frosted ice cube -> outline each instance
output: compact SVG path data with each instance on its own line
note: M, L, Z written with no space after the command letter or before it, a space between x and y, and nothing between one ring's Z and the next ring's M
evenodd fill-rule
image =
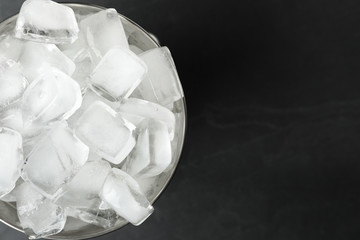
M162 47L149 50L139 55L139 56L146 64L148 68L148 71L146 76L143 80L138 87L141 93L145 100L152 102L158 103L162 105L167 105L182 98L184 95L180 86L179 78L177 72L175 65L170 52L167 47Z
M170 164L172 159L172 155L171 144L167 127L161 122L152 119L148 119L141 122L140 126L136 129L139 133L135 147L128 158L125 164L124 169L129 174L138 178L143 178L152 177L161 174Z
M23 132L23 123L22 116L21 103L18 103L10 105L3 110L4 111L0 113L0 126L1 126L12 129L21 133Z
M80 29L85 38L94 58L100 58L106 54L109 50L115 47L120 47L128 49L129 47L122 23L121 22L119 14L117 13L115 9L106 9L83 19L80 23Z
M149 217L152 213L154 209L146 198L141 191L139 186L137 182L130 176L121 170L113 168L112 170L106 179L100 194L101 199L113 208L117 213L119 215L134 225L139 225Z
M74 11L68 7L49 0L28 0L23 3L16 23L15 34L17 38L47 43L53 43L57 44L74 42L77 38L79 28L75 16Z
M125 118L137 126L143 119L148 118L156 119L156 120L164 122L167 126L171 135L173 134L175 126L175 117L173 113L169 110L161 105L144 100L135 98L131 98L125 99L121 102L119 109L120 114Z
M54 120L65 119L69 118L81 105L82 97L80 87L72 78L60 71L54 68L50 68L41 75L41 76L31 83L25 92L23 96L22 112L23 116L24 125L27 126L34 124L42 125Z
M75 132L78 137L86 144L90 147L90 151L94 152L103 158L115 164L122 162L131 151L135 145L135 139L133 135L133 132L135 128L132 124L120 116L110 107L104 103L99 101L96 101L86 110L77 122Z
M107 53L95 68L89 78L92 85L108 94L115 99L127 98L138 85L142 79L147 70L146 65L133 53L130 50L118 48L114 48L107 52Z
M13 190L18 179L20 175L21 168L23 164L22 143L22 139L21 135L17 132L8 128L4 128L0 127L0 197L4 196Z
M139 54L143 53L144 51L138 47L134 45L129 45L129 49L133 52L138 55Z
M69 126L74 127L77 121L85 111L87 109L96 101L100 101L111 107L113 110L117 110L119 106L119 102L112 102L99 95L92 90L92 89L89 88L85 90L83 97L81 106L68 120Z
M64 123L60 122L55 124L51 130L38 143L34 148L27 159L22 172L22 178L26 181L30 181L35 188L46 197L51 198L58 197L61 192L61 188L73 178L88 159L89 148L76 137L72 133L72 132Z
M105 210L85 209L80 209L70 207L66 208L66 215L80 220L87 223L105 228L109 228L114 227L119 217L116 213L116 212L110 209Z
M66 217L64 209L54 204L48 199L39 193L28 183L24 182L19 188L17 196L17 209L18 215L21 225L26 233L30 239L40 238L44 238L58 233L65 227Z
M18 39L13 37L12 34L4 34L0 36L0 56L5 57L3 58L11 59L17 62L23 50L23 48L25 41Z
M94 161L90 162L88 161L79 171L75 176L64 188L65 194L59 198L56 202L57 204L62 206L71 207L93 209L98 209L100 203L99 194L102 186L107 176L111 169L111 167L109 163L105 161Z
M24 91L28 84L28 83L22 72L21 66L14 61L9 59L0 58L0 111L5 107L10 104L20 99Z
M65 73L70 76L74 73L76 67L73 61L65 55L53 44L44 44L33 42L27 42L24 46L23 52L19 59L20 64L24 67L24 72L26 76L30 82L37 78L45 71L50 67L54 67L57 68Z

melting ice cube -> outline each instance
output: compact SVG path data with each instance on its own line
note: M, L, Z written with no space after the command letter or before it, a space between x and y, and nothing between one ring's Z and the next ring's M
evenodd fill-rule
M25 42L24 49L19 59L20 64L24 67L24 73L30 82L37 78L45 71L50 67L54 67L57 68L65 73L70 76L74 73L76 67L73 61L71 60L65 55L53 44L44 44L33 42Z
M30 85L25 92L23 96L22 112L25 127L34 124L42 125L51 121L70 118L69 117L80 107L82 99L80 87L72 78L60 71L54 68L50 68L34 81Z
M110 107L104 103L99 101L96 101L86 110L77 122L75 132L80 139L90 147L90 151L94 152L105 159L115 164L118 164L123 161L133 148L135 144L135 139L133 135L133 132L135 128L131 123L124 119L119 115Z
M17 132L8 128L4 128L0 127L0 197L4 196L13 190L18 179L20 175L21 168L23 163L22 144L22 139L21 135Z
M12 60L0 58L0 111L5 107L14 102L20 99L24 91L28 84L28 83L22 72L21 66Z
M55 124L50 132L47 133L38 143L31 152L25 163L22 174L22 178L26 181L30 181L37 190L45 196L49 198L53 198L58 197L59 191L63 186L72 179L88 159L89 148L72 134L71 130L67 128L66 124L60 122Z
M89 79L92 85L108 94L115 99L127 98L138 85L142 79L147 70L146 66L141 59L128 49L114 48L107 52L107 53L95 68L91 74Z
M47 199L33 188L29 183L25 182L19 186L17 197L17 210L19 219L22 226L25 232L29 237L30 239L41 238L47 237L58 233L65 227L66 217L64 209L54 204L48 199Z
M132 152L127 160L124 168L126 172L133 176L141 178L152 177L160 174L170 165L172 158L171 144L167 127L161 122L151 119L142 121L137 130L139 133L136 145Z
M15 36L23 39L47 43L61 44L74 42L77 38L79 30L75 15L72 9L68 7L49 0L28 0L23 3L17 21L15 31Z
M103 201L113 208L120 216L124 218L130 222L134 225L139 225L149 217L152 213L154 209L141 191L139 185L134 179L124 172L122 170L113 168L112 170L106 179L101 192L100 195Z
M145 100L158 103L162 105L167 105L176 101L183 97L183 93L181 88L179 79L175 65L170 52L167 47L162 47L149 50L139 55L139 56L146 64L148 68L148 71L146 76L140 84L138 88Z

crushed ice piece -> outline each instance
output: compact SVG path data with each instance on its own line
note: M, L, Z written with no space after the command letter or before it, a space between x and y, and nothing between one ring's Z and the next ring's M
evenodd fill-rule
M62 44L74 42L78 36L79 29L74 12L70 7L48 0L28 0L23 3L17 19L15 30L15 36L18 38L46 43Z
M90 147L90 151L94 152L103 158L115 164L121 163L131 151L135 145L135 137L132 135L135 128L131 123L124 119L114 111L111 107L100 101L96 101L85 111L76 123L75 133L82 141Z
M0 36L0 56L5 58L15 60L13 61L18 61L19 58L23 50L23 48L25 41L24 41L20 39L14 38L12 34L4 34Z
M62 191L61 188L73 178L88 159L89 149L86 145L79 140L66 125L65 123L60 122L54 124L52 129L39 141L29 155L24 166L22 173L22 178L26 181L30 181L35 188L45 196L52 199L58 197Z
M113 168L109 175L107 177L103 186L102 190L100 194L101 199L113 208L117 213L119 215L134 225L139 225L149 217L152 213L154 209L141 191L139 186L137 182L130 176L126 173L119 169Z
M20 65L14 61L9 59L0 58L0 111L5 107L16 101L20 99L28 84L27 80L24 76Z
M136 145L126 161L125 165L123 169L132 176L139 178L146 178L156 176L160 174L167 169L171 162L172 158L171 142L168 131L167 126L161 122L151 119L146 119L138 126L137 131L139 132Z
M50 68L30 84L23 96L22 112L23 116L24 125L29 126L33 124L43 125L51 121L65 119L69 118L81 105L82 97L80 87L72 78L55 68Z
M127 98L139 84L147 70L146 66L141 59L128 49L114 48L107 52L107 53L102 59L99 63L94 69L89 78L90 83L96 88L101 90L115 99Z
M11 129L0 127L0 197L2 197L9 193L13 190L20 175L20 172L23 164L22 141L22 136L17 132Z
M175 127L175 117L173 113L169 110L161 105L144 100L135 98L129 98L123 100L120 105L119 110L120 114L125 118L131 122L136 126L144 119L147 118L157 119L156 120L164 122L168 127L171 139L172 141Z
M33 188L29 183L25 182L19 186L17 197L17 210L19 219L24 231L29 237L30 239L43 238L51 236L56 234L60 232L65 227L66 217L64 209L54 204L48 199L47 199Z
M116 212L110 209L105 210L93 209L80 209L71 207L67 207L69 208L66 208L66 215L80 220L87 223L101 227L106 229L109 228L114 227L119 218L119 217L116 213Z
M54 67L60 70L66 74L70 76L74 73L76 67L74 62L61 52L57 46L53 44L45 44L34 42L26 42L22 53L19 59L20 64L24 67L24 73L30 83L37 78L45 71L50 67Z
M167 105L180 99L184 96L180 83L176 68L170 52L167 47L162 47L149 50L139 55L140 58L144 61L148 68L148 71L142 82L139 84L138 88L145 100L152 102L158 103L162 105Z
M84 208L91 209L97 209L101 202L99 198L99 194L103 184L107 176L111 169L110 164L106 161L89 161L85 163L85 164L68 184L64 188L65 194L59 198L56 202L58 205L66 207Z

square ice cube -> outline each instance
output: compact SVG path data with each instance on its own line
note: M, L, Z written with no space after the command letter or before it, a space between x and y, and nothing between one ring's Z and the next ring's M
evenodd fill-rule
M73 178L88 159L89 149L85 144L80 141L64 123L60 122L55 124L51 130L38 143L31 152L25 163L22 173L22 177L25 181L29 181L40 193L49 198L59 197L60 189Z
M152 213L154 209L141 191L139 186L137 182L130 176L121 170L113 168L109 175L107 177L103 186L100 196L102 200L114 209L117 213L119 215L134 225L139 225L149 217Z
M144 100L135 98L129 98L123 100L120 105L119 109L119 113L125 118L131 122L136 126L143 120L147 118L149 119L151 118L165 123L167 126L171 135L171 140L173 137L175 126L175 115L169 110L161 105Z
M68 7L49 0L28 0L23 3L16 23L15 36L18 38L46 43L50 43L61 44L74 42L77 38L79 28L75 16L74 11Z
M94 152L103 158L115 164L118 164L123 161L133 148L135 144L135 139L133 135L133 132L135 128L132 124L120 116L110 107L104 103L96 100L82 115L77 122L75 130L76 135L86 144L90 147L90 151Z
M21 66L14 61L9 59L5 59L0 57L0 111L5 107L14 102L20 99L28 84L28 83L22 72Z
M116 213L114 210L109 209L105 210L93 209L82 209L70 207L66 208L66 215L80 220L87 223L105 228L105 229L109 228L114 227L116 223L119 219L120 218Z
M184 96L180 83L176 68L170 52L167 47L162 47L149 50L139 55L140 58L144 61L148 68L147 75L139 85L138 88L145 100L152 102L158 103L161 105L167 105L180 99Z
M156 176L160 174L170 165L172 158L172 152L170 139L167 127L162 122L151 119L147 119L142 121L137 130L139 132L136 145L126 161L125 165L123 169L132 176L134 176L137 178L146 178Z
M71 207L91 209L98 209L101 202L99 198L99 194L103 184L107 176L111 169L110 164L106 161L95 161L89 162L88 160L85 164L68 184L64 186L64 190L65 194L59 198L56 202L58 205L66 207Z
M110 49L117 47L128 49L129 47L123 26L119 15L116 10L111 8L112 9L107 9L94 14L87 17L80 22L80 30L83 35L94 58L100 58L104 56Z
M17 197L17 211L20 222L25 232L29 237L31 239L48 237L56 234L60 232L65 227L66 217L64 209L54 204L48 199L47 199L33 188L29 183L25 182L19 186Z
M107 52L107 53L98 64L90 75L89 80L92 85L108 94L115 99L127 98L138 85L142 79L147 70L146 65L132 52L130 50L118 48L114 48Z
M22 136L17 132L13 130L6 128L0 127L0 197L4 196L13 190L18 179L19 178L21 169L23 164L22 141Z
M32 82L26 90L23 96L22 110L23 120L26 127L34 124L41 125L45 124L51 121L65 119L69 118L81 105L82 97L80 87L72 78L55 68L49 68L49 69Z
M26 42L20 39L14 38L12 34L11 33L7 33L0 36L0 56L1 56L5 58L15 60L13 61L18 61L19 58L23 50L23 47L25 43Z
M22 53L19 59L20 64L24 67L24 73L30 82L37 78L45 71L50 67L55 67L62 71L66 74L70 76L74 73L76 67L73 61L65 55L53 44L45 44L33 42L26 42Z

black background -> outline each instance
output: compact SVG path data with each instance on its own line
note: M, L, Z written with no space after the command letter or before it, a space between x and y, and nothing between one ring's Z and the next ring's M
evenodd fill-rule
M114 8L157 36L172 51L184 89L188 107L188 126L185 144L180 164L167 189L155 204L156 211L145 223L138 227L129 226L94 240L141 239L184 239L188 240L209 239L273 240L322 239L359 239L360 157L360 1L310 0L249 0L245 1L167 0L104 0L100 1L80 1ZM0 0L0 16L2 20L16 13L20 8L22 1ZM24 240L25 236L0 224L0 240Z

